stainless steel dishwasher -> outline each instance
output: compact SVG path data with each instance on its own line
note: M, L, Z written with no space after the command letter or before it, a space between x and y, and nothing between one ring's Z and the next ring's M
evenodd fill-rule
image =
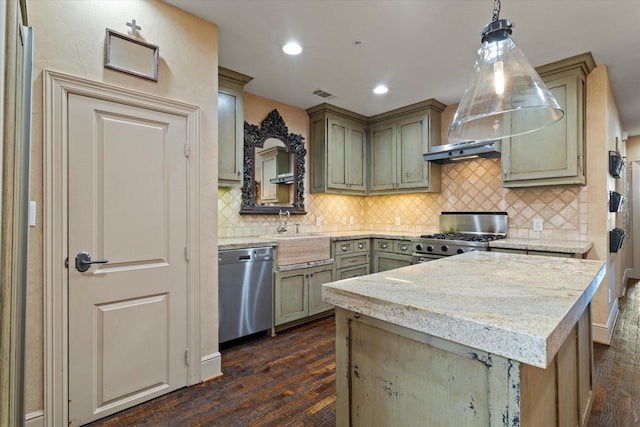
M273 251L271 247L219 251L219 270L218 274L219 298L219 343L223 342L272 328L273 309L272 292L273 273L272 275Z

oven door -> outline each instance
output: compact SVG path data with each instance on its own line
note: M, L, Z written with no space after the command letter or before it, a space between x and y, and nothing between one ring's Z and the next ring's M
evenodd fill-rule
M432 261L446 257L449 255L445 255L423 254L413 254L412 261L411 265Z

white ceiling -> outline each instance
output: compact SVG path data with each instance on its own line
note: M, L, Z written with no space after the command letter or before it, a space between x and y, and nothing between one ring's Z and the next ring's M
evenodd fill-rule
M169 3L219 25L219 65L254 77L244 90L303 109L325 102L368 116L431 98L450 104L458 102L469 80L480 41L480 31L492 18L493 0L164 0ZM631 135L640 135L640 0L503 0L500 17L515 22L513 37L534 67L590 51L597 64L607 65L613 90L625 130ZM299 56L286 56L281 49L282 45L292 39L298 40L304 50ZM382 82L391 89L386 95L373 95L372 88ZM320 88L335 95L334 99L326 100L311 93ZM359 47L352 44L356 40L363 42Z

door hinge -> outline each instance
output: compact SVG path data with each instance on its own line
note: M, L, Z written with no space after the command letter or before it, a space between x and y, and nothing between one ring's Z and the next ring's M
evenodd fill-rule
M188 246L185 246L184 249L184 253L185 261L187 261L188 263L189 259Z
M188 367L189 363L189 349L188 347L185 351L185 363Z
M184 145L184 149L185 157L189 158L190 154L190 147L189 143L185 143Z

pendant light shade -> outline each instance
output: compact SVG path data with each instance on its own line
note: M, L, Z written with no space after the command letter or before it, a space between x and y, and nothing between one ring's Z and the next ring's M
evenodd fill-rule
M543 128L560 120L565 115L558 103L511 37L513 25L507 20L498 20L495 13L493 22L484 27L482 34L482 46L475 64L471 83L466 89L448 132L449 138L452 142L493 140L527 133Z

